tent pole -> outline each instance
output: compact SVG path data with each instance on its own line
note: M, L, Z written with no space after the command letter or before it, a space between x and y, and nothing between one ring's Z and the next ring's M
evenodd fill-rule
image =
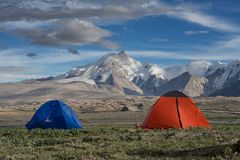
M178 97L176 97L176 105L177 111L179 122L181 128L183 128L181 119L179 109Z

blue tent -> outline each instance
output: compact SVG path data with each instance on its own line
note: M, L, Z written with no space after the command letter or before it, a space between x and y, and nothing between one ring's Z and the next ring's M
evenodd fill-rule
M45 128L61 129L65 129L82 128L82 127L81 123L76 114L70 107L63 102L58 100L50 100L42 105L36 112L32 118L26 125L27 128L30 129L38 128L42 128L47 129Z

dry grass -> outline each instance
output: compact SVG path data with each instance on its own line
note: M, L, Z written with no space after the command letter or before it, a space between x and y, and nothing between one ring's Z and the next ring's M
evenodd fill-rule
M181 158L188 159L240 159L239 147L240 133L240 126L228 126L218 125L211 129L203 129L197 128L186 130L177 129L145 131L141 129L135 129L134 126L128 125L127 126L121 125L111 125L106 126L94 126L83 129L75 130L43 130L39 129L31 131L24 129L0 129L0 159L165 159L172 158L177 159Z
M231 113L240 111L238 104L239 98L208 98L204 99L200 98L194 99L214 126L212 129L203 129L197 128L186 130L176 129L147 131L135 128L134 124L142 121L157 97L128 97L124 99L88 99L75 102L70 101L68 102L77 112L84 125L84 129L76 130L37 130L29 131L24 128L24 124L29 120L34 113L34 109L41 103L28 104L22 103L9 108L8 106L0 110L0 159L65 159L240 159L239 149L240 131L240 115ZM123 112L119 111L125 106L138 108L138 111L131 111Z

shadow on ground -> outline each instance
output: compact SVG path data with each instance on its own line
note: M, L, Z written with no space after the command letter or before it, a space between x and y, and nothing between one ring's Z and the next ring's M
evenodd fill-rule
M210 157L221 156L227 158L231 158L231 156L235 153L240 154L240 139L236 144L230 145L221 145L205 147L189 150L173 150L167 151L159 149L152 149L140 148L129 152L129 155L132 155L144 157L169 157L173 158L182 157Z

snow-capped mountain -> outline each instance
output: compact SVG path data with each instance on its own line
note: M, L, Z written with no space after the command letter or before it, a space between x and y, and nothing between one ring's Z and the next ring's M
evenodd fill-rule
M134 78L135 77L139 76L142 78L146 80L149 76L153 74L160 78L163 78L164 73L164 70L158 66L157 65L143 64L129 56L123 51L120 52L116 54L112 53L111 53L104 56L99 59L95 64L83 66L84 67L76 67L71 70L63 75L58 76L57 78L60 79L64 78L69 79L75 77L81 77L85 79L88 79L93 80L97 82L105 82L106 80L111 74L114 70L116 70L121 71L131 82Z
M227 65L219 61L216 62L213 62L208 68L204 75L206 77L212 74L217 70L221 68L223 68Z
M240 80L239 80L235 82L234 82L228 86L218 90L210 94L210 96L220 96L218 95L225 96L240 96L240 91L239 93L240 89Z
M232 86L232 84L240 84L235 82L240 81L240 61L238 60L231 62L227 64L219 62L197 61L193 61L186 65L175 65L164 67L154 64L142 63L134 59L123 51L116 53L109 53L97 60L96 63L78 67L76 67L66 73L53 78L56 81L60 83L67 83L79 81L94 85L102 85L106 84L118 90L123 94L150 95L160 95L170 90L180 90L190 96L207 96L226 87Z
M128 55L123 51L116 54L112 53L106 55L102 57L94 64L88 65L81 67L76 67L66 73L55 78L59 83L65 83L77 81L83 81L87 83L93 84L106 83L118 88L125 93L130 91L128 90L132 90L140 94L143 94L141 87L145 82L149 80L152 75L156 76L155 77L156 81L164 79L164 70L158 66L149 64L144 64L134 59ZM137 80L141 79L141 83ZM125 83L125 87L123 86Z
M227 64L217 64L208 70L205 75L208 80L208 84L206 88L206 93L209 94L216 92L217 90L221 90L225 88L230 86L240 80L240 62L238 59ZM215 69L212 69L213 68ZM212 71L213 70L215 71Z
M196 61L191 61L189 64L185 65L171 65L165 68L165 77L169 80L179 76L184 73L187 72L188 72L194 76L203 77L208 70L212 65L212 63L208 61L198 60L194 60Z

